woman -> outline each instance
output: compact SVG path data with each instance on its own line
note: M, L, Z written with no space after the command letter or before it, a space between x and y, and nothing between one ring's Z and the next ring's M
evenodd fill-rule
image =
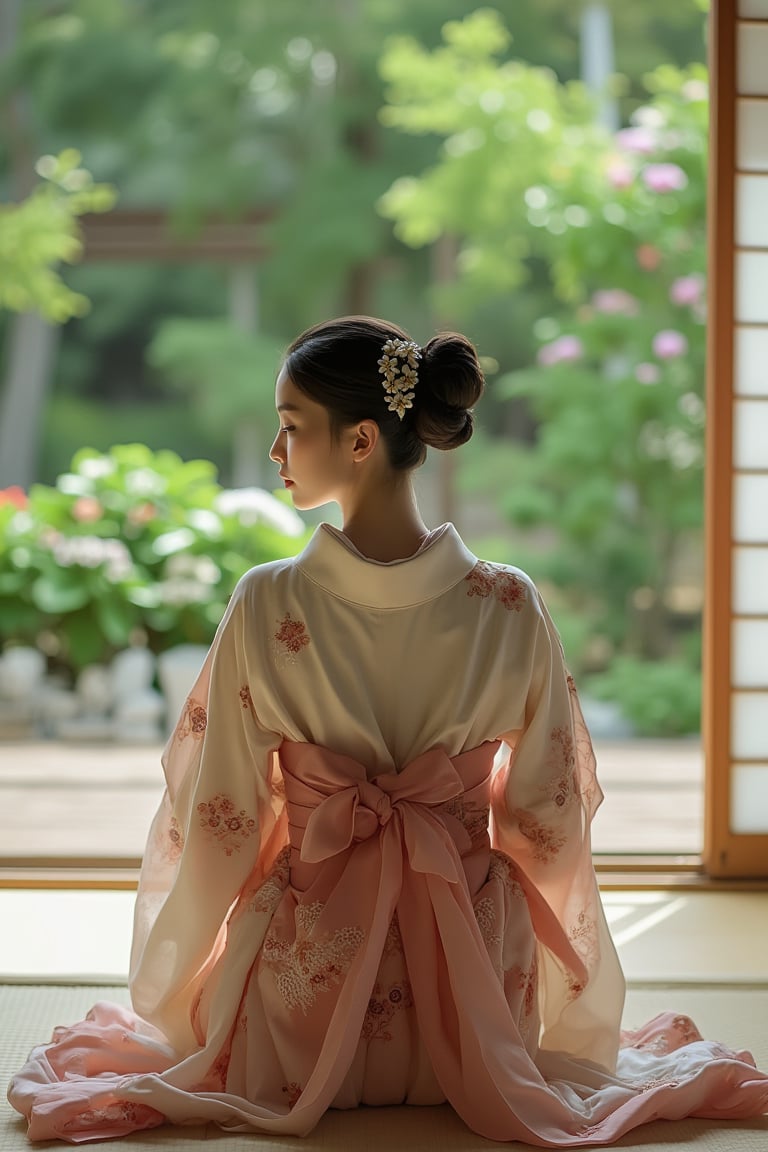
M744 1117L768 1109L768 1080L749 1059L702 1040L688 1019L668 1014L622 1039L623 979L601 908L590 856L589 823L601 798L589 739L556 633L534 585L520 570L477 560L450 524L428 532L413 496L412 475L429 446L449 450L467 441L484 382L473 347L461 335L440 334L421 349L396 325L354 316L320 325L301 335L289 349L275 387L280 426L270 454L298 509L336 501L343 511L343 532L322 524L298 558L259 566L241 579L163 758L168 790L150 833L138 895L130 981L135 1012L101 1003L83 1023L56 1032L52 1045L37 1049L11 1086L10 1101L30 1119L30 1138L99 1139L158 1124L213 1121L228 1129L306 1135L327 1108L449 1101L470 1127L485 1137L559 1147L605 1144L647 1120L668 1116Z

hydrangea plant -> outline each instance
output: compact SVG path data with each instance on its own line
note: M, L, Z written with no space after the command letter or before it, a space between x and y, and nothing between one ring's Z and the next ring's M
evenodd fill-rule
M226 490L219 485L214 465L205 460L183 461L172 451L153 452L141 443L114 447L106 454L83 448L54 486L34 485L28 494L13 488L0 492L0 645L16 642L38 644L59 664L75 672L88 663L106 661L118 650L135 642L159 651L182 642L210 643L236 581L252 565L294 554L306 541L307 529L295 510L261 489Z

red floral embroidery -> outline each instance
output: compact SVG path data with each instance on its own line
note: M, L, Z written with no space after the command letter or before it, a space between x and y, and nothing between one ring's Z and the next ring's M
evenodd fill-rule
M501 943L501 936L493 931L496 921L496 910L494 902L490 896L486 896L476 902L473 907L474 912L482 938L487 950L490 952L493 946Z
M491 850L488 874L489 879L494 878L501 881L511 898L525 900L525 894L517 875L516 867L511 859L497 850Z
M687 1044L701 1040L702 1036L690 1018L686 1016L678 1015L673 1019L672 1024L673 1029L680 1034L682 1043Z
M276 658L291 663L295 663L297 655L310 643L310 638L306 633L306 626L303 621L291 618L291 613L287 613L279 623L280 627L273 635L273 647Z
M633 1046L641 1050L648 1051L657 1054L666 1054L669 1050L669 1043L667 1038L663 1035L659 1035L650 1040L645 1041Z
M575 754L573 737L569 728L562 726L553 729L551 735L551 750L549 760L549 767L553 775L546 785L540 789L547 794L558 808L567 808L577 798L577 783L575 773Z
M249 685L246 684L241 687L239 691L239 695L243 709L253 711L253 702Z
M524 1017L530 1017L534 1010L536 1000L538 969L536 957L533 957L530 969L527 971L517 968L517 983L519 989L524 990L523 1007Z
M517 809L513 812L521 834L533 844L533 858L546 863L550 862L556 858L560 850L566 842L566 836L556 829L551 828L537 820L532 813L522 809Z
M393 983L383 995L379 982L374 985L365 1016L361 1034L363 1039L370 1041L376 1040L391 1041L393 1035L387 1029L397 1012L413 1006L411 987L407 979Z
M572 973L566 973L566 982L568 990L568 1000L574 1000L581 996L585 990L586 985L582 981L578 981Z
M207 711L201 704L190 697L186 700L183 711L176 729L176 738L183 741L189 735L198 740L203 738L207 725Z
M223 1091L226 1086L227 1077L231 1056L231 1039L221 1051L211 1067L211 1075L220 1085Z
M168 838L167 850L166 855L169 861L175 862L180 856L184 846L184 838L182 829L175 817L171 817Z
M289 883L290 873L290 859L291 851L290 846L285 846L276 857L270 874L256 890L249 893L245 906L248 912L273 915L277 908Z
M508 610L519 611L527 599L527 588L525 583L512 572L502 566L479 560L465 579L469 584L467 596L479 596L484 598L492 596Z
M135 1130L158 1126L165 1122L165 1117L151 1106L127 1101L118 1101L103 1108L84 1110L60 1126L62 1132L77 1131L84 1128L123 1128L128 1124Z
M637 1091L642 1094L649 1092L661 1087L672 1088L677 1087L680 1083L679 1079L671 1077L668 1075L661 1074L644 1082L638 1086Z
M434 810L438 813L444 813L455 818L465 827L474 848L480 845L487 839L489 819L489 806L466 801L461 797L456 797L451 800L440 805Z
M289 1009L300 1008L305 1015L312 1007L319 993L326 991L343 980L365 937L363 930L356 926L346 926L331 932L318 933L315 928L324 906L318 901L308 904L298 904L295 913L297 931L295 939L281 939L271 927L265 938L262 953L264 963L272 970L280 996Z
M588 972L592 972L596 967L599 957L598 931L596 919L588 915L587 911L583 910L578 915L575 924L568 930L568 937L576 952L584 962ZM569 991L572 999L583 991L582 984L577 984L571 976L569 982Z
M215 838L222 845L227 856L231 856L234 851L239 851L242 845L255 831L256 823L243 809L236 813L234 804L230 797L225 794L218 794L209 801L198 804L197 811L200 816L200 826L204 833Z
M286 1085L283 1085L281 1090L283 1094L287 1096L288 1105L291 1110L298 1101L303 1091L302 1086L297 1082L293 1081Z

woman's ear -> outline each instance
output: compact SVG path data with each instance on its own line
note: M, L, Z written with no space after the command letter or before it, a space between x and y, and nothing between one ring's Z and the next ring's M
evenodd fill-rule
M380 437L380 429L374 420L364 420L353 428L352 449L354 463L360 463L372 456Z

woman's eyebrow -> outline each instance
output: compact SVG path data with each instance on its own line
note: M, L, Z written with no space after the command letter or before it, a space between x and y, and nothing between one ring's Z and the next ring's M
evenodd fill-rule
M293 412L299 412L301 411L300 407L294 404L289 403L285 403L277 406L277 411L280 412L288 411Z

